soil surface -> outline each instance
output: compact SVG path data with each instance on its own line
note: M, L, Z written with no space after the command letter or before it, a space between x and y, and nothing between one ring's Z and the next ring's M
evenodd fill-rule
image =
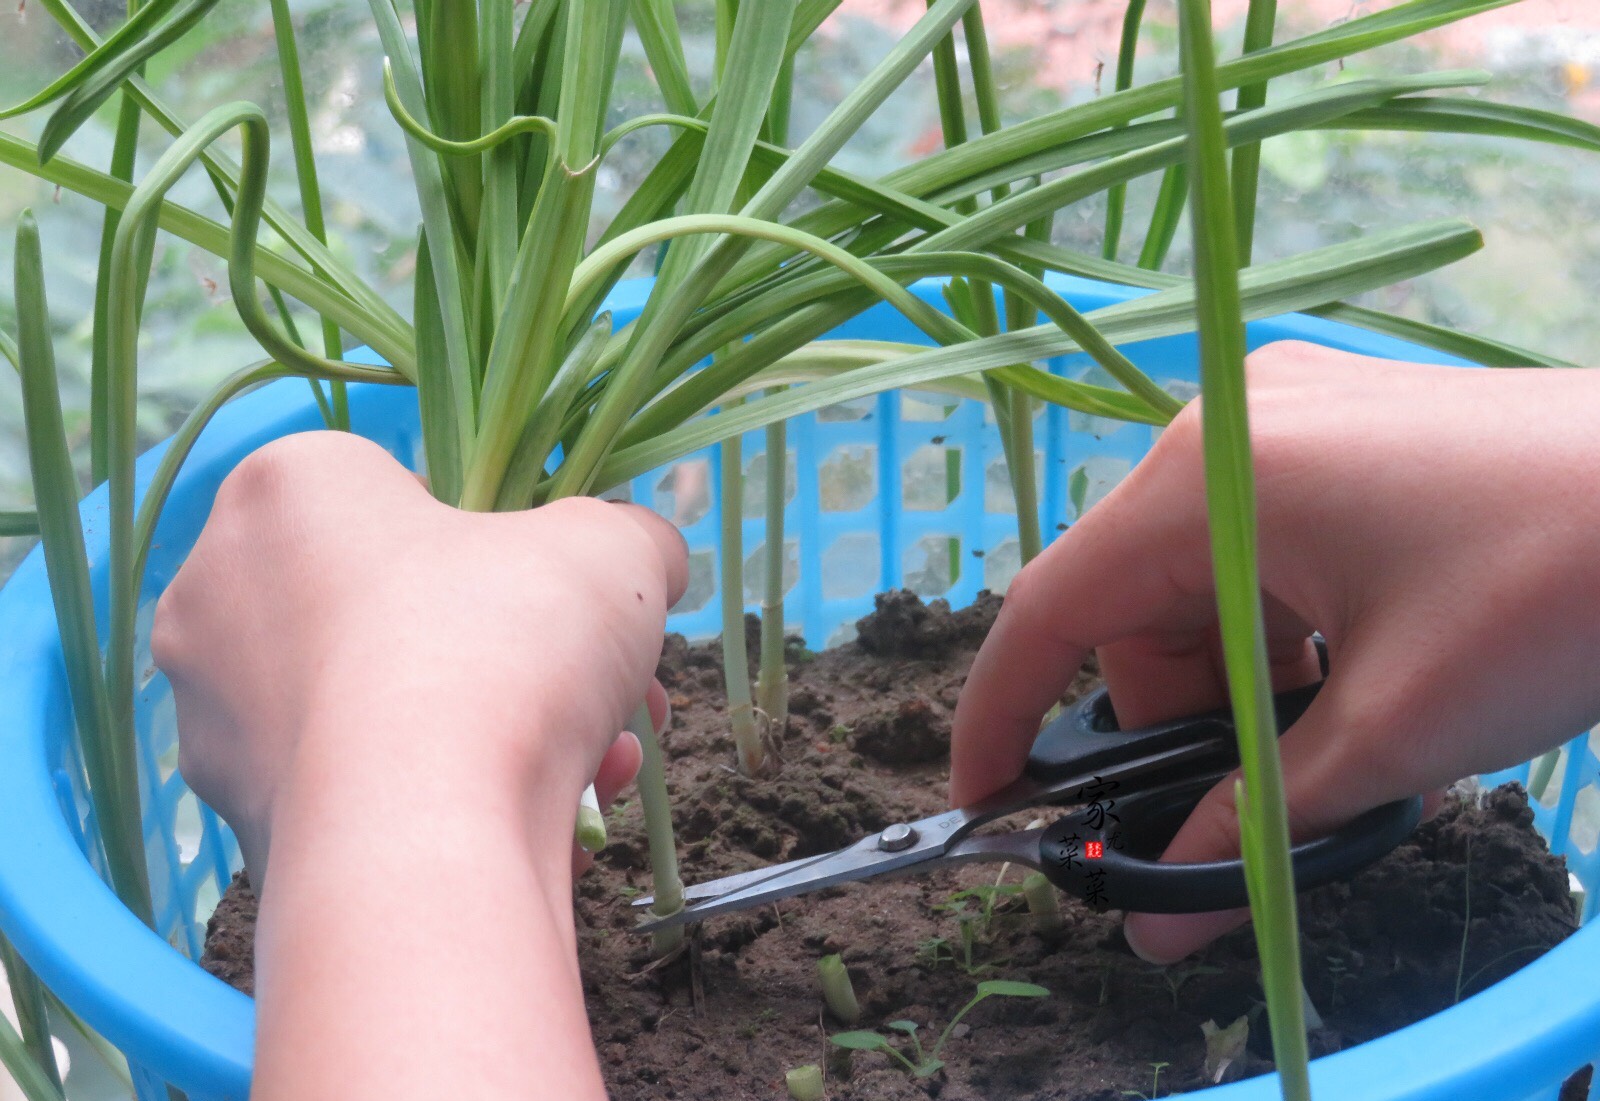
M784 1097L784 1070L811 1062L828 1067L828 1096L839 1101L939 1098L943 1101L1111 1101L1181 1092L1270 1070L1270 1044L1251 933L1241 929L1177 968L1144 964L1125 947L1118 912L1097 913L1062 895L1060 929L1043 933L1015 893L957 897L996 884L998 865L970 866L921 878L840 888L704 923L692 951L662 965L651 961L649 938L634 935L630 899L650 888L644 831L636 802L611 814L611 844L576 889L578 934L589 1012L607 1084L616 1101L773 1099ZM685 879L693 882L841 847L876 829L943 810L951 714L971 660L1000 603L992 596L961 612L901 592L882 596L853 643L817 655L791 645L791 720L775 743L784 763L775 778L751 781L732 772L719 647L669 639L659 671L674 708L664 741ZM1458 795L1393 853L1352 879L1303 894L1301 917L1307 991L1323 1022L1311 1035L1315 1055L1346 1048L1432 1014L1504 977L1569 935L1575 927L1563 860L1547 853L1520 787ZM846 1061L826 1038L845 1029L822 1010L815 972L818 957L842 952L862 1008L862 1030L909 1019L929 1046L984 979L1039 983L1052 993L1043 999L990 998L967 1016L939 1053L945 1069L916 1080L881 1052L856 1053ZM210 922L206 967L233 984L250 991L254 898L237 881ZM1220 1071L1208 1066L1203 1024L1223 1028L1244 1017L1248 1041ZM1095 685L1095 669L1084 668L1068 700ZM1588 1083L1574 1079L1563 1101L1580 1101Z

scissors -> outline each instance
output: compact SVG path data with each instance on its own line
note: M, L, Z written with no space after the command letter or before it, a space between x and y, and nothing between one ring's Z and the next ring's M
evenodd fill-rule
M1239 764L1231 713L1219 711L1126 731L1119 729L1104 687L1072 704L1038 733L1020 779L977 803L910 822L894 824L840 850L713 880L685 889L685 907L668 917L649 916L636 929L647 932L755 907L839 884L931 871L969 862L1012 862L1037 868L1057 887L1095 908L1157 913L1200 912L1244 907L1248 901L1242 860L1166 864L1157 859L1204 794ZM1395 848L1420 822L1422 802L1419 796L1376 807L1329 835L1292 847L1296 887L1303 889L1349 876ZM975 832L995 819L1040 806L1078 807L1046 827L985 834ZM1322 685L1318 682L1274 696L1278 730L1286 730L1304 713ZM635 907L651 907L653 897L635 900Z

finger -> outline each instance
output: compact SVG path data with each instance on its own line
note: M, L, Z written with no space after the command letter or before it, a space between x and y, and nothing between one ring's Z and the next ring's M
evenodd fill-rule
M639 768L641 755L639 743L632 733L623 732L613 743L602 760L594 780L597 798L602 811L610 807L622 789L631 783ZM574 841L572 848L572 874L574 879L585 873L593 864L594 855L584 850Z
M688 586L688 548L685 539L674 525L650 509L627 502L612 502L615 507L637 523L656 544L665 572L667 587L667 607L671 608L681 599Z
M977 655L958 703L952 738L951 801L957 805L973 802L1018 776L1044 713L1060 696L1092 648L1132 636L1196 629L1211 613L1209 554L1201 492L1184 471L1141 477L1142 466L1014 578L995 624Z
M594 781L598 801L603 809L614 803L620 792L633 782L642 761L642 750L636 737L628 732L623 732L608 750L602 761Z
M1304 715L1279 741L1291 838L1297 843L1325 835L1378 805L1411 795L1399 769L1374 768L1350 733L1361 726L1343 685L1351 682L1331 680ZM1133 951L1151 962L1170 963L1187 956L1248 919L1248 911L1242 909L1198 914L1129 914L1124 933ZM1234 799L1236 772L1217 784L1197 805L1161 857L1163 861L1188 863L1238 859L1240 851L1240 830Z
M611 745L602 760L594 780L597 798L602 809L610 807L622 791L634 781L642 762L642 750L637 738L631 732L623 731ZM647 696L653 724L658 736L667 728L671 718L670 705L664 689L659 682L653 680ZM574 843L572 854L572 874L575 879L592 867L593 856Z
M1227 703L1226 681L1217 667L1214 629L1208 627L1202 630L1168 632L1122 640L1098 648L1100 671L1109 692L1119 728L1130 730L1178 717L1215 710Z

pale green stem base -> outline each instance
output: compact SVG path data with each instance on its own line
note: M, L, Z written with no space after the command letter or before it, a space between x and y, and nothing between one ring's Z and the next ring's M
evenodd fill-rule
M824 1080L820 1067L814 1063L790 1069L786 1074L786 1084L790 1097L797 1101L822 1101L825 1096Z
M737 754L739 771L746 776L757 775L765 764L765 753L757 723L751 690L744 624L743 542L742 538L743 500L742 448L736 435L720 444L721 498L721 587L723 634L722 643L729 718Z
M765 564L766 574L761 620L760 659L756 705L767 717L771 729L781 736L787 725L788 680L785 661L784 620L784 598L785 536L784 513L787 491L787 446L785 421L767 427Z
M1058 891L1042 873L1035 872L1026 876L1022 884L1027 906L1037 928L1045 932L1053 932L1059 929L1062 923Z
M860 1021L861 1012L849 973L840 955L834 954L821 958L818 963L818 974L825 1003L830 1013L842 1024L853 1026Z
M650 911L654 918L670 917L684 908L684 889L678 866L669 798L666 787L663 756L647 706L641 705L626 728L639 740L642 752L641 766L636 781L646 826L655 900ZM683 944L684 929L681 925L653 933L653 946L658 957L676 950Z

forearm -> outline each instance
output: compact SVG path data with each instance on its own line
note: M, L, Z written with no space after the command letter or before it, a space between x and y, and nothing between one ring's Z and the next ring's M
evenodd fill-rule
M257 1101L341 1101L542 1096L598 1100L604 1096L585 1017L572 930L569 863L572 806L541 805L530 813L519 793L527 784L493 782L446 758L419 769L403 762L416 731L385 730L394 751L387 759L402 772L351 788L311 784L290 794L277 814L259 932Z

